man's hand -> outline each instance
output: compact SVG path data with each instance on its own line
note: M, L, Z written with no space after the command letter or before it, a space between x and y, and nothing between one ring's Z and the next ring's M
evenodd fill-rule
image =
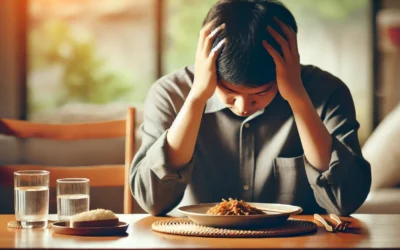
M265 40L262 42L264 47L269 53L274 60L276 67L277 86L282 97L290 103L294 103L305 98L307 94L303 85L301 78L300 56L298 50L296 33L292 29L276 18L274 18L286 37L286 39L270 26L267 26L267 30L280 46L282 51L283 57L269 44Z
M225 28L225 24L221 25L212 31L212 27L214 26L214 20L203 27L200 33L196 55L195 64L194 82L190 94L191 97L201 100L205 102L214 94L217 84L216 64L216 60L219 54L222 49L225 42L225 38L220 41L213 49L211 49L214 41L215 36L223 29Z

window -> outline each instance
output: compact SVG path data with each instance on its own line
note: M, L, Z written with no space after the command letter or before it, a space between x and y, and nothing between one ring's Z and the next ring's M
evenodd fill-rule
M28 119L50 122L78 122L80 118L74 119L79 115L85 119L100 120L109 115L124 112L127 105L138 105L143 103L147 91L156 78L155 67L154 32L155 28L154 11L155 0L120 0L116 1L102 0L31 0L29 7L28 58L29 63L28 82Z

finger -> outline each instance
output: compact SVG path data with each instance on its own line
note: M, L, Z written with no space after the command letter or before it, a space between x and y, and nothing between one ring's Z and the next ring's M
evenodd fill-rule
M276 67L279 67L284 65L284 61L281 55L269 44L264 40L262 42L264 48L266 49L273 59L275 63Z
M292 55L288 41L284 38L274 29L270 26L267 26L267 30L275 40L280 46L285 60L288 60L292 58Z
M215 21L215 19L205 25L200 31L199 39L198 41L197 52L203 51L203 47L204 41L208 35L209 35L212 30L212 27L214 27Z
M210 53L210 57L213 62L215 62L217 57L222 50L226 42L226 38L223 39L212 49Z
M281 21L276 17L274 17L275 22L278 24L287 38L290 48L290 49L292 52L293 53L297 53L298 55L298 51L297 34L291 28Z
M225 24L222 24L213 30L207 37L204 42L203 49L204 52L207 57L210 53L210 51L214 42L214 40L216 36L219 32L225 28Z

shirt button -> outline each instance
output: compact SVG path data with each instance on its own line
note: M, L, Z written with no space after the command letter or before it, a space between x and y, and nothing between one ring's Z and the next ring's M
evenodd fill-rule
M247 185L246 185L242 188L247 191L248 189L249 191L249 186Z
M250 124L249 123L245 123L244 126L245 128L249 128L250 126Z

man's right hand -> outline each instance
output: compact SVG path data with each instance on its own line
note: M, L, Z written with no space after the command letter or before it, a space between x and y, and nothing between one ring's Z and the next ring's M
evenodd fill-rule
M214 26L214 21L211 21L202 28L200 32L200 35L196 54L195 65L194 82L190 94L191 97L206 102L214 93L217 85L216 62L218 55L221 51L226 40L225 38L220 41L213 49L212 47L213 43L216 36L219 32L225 28L225 23L212 30Z

